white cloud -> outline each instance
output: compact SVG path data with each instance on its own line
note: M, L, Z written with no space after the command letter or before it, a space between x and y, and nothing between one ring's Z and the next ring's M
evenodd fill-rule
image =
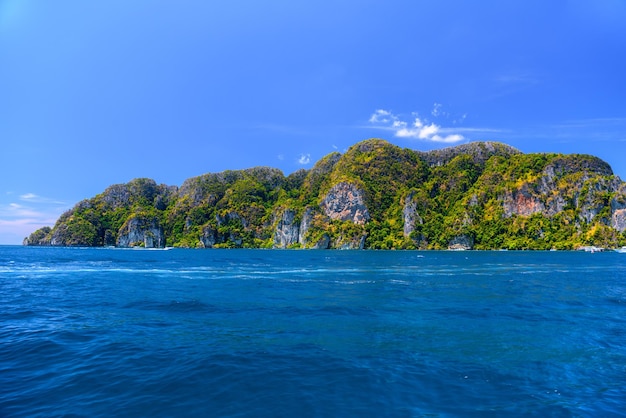
M459 142L465 139L466 138L459 134L453 134L443 137L439 135L433 135L431 139L433 142L450 143L454 143Z
M451 128L444 128L432 122L422 119L416 115L411 125L406 121L401 119L389 111L378 108L371 116L369 120L370 123L380 129L384 129L393 131L396 137L416 139L435 142L453 143L463 141L465 137ZM432 113L440 114L440 104L436 103ZM444 133L450 133L445 136Z
M40 203L60 205L66 205L66 203L61 201L45 197L32 193L26 193L19 196L19 200L31 203Z
M5 218L9 218L13 221L13 220L22 218L23 219L39 219L43 217L43 216L40 212L28 207L15 203L10 203L7 205L0 205L0 217ZM6 219L5 222L9 222Z
M0 205L0 220L7 222L13 222L21 219L24 220L50 221L54 222L56 219L65 208L55 207L46 207L39 210L29 206L26 206L15 203L10 203L6 205Z
M298 163L302 165L305 165L310 163L310 154L301 154L298 160Z
M369 120L370 123L376 124L383 123L381 124L386 124L393 120L394 116L388 111L381 109L377 109L371 116Z

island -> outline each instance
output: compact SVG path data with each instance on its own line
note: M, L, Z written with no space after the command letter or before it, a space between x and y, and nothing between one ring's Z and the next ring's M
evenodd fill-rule
M562 250L586 247L615 248L626 245L626 184L614 174L609 164L594 156L578 154L525 153L505 144L493 142L474 142L444 149L425 152L399 147L381 139L368 139L352 146L343 154L334 152L321 159L309 170L302 169L286 176L279 169L264 167L210 173L187 179L181 186L167 186L145 177L110 186L100 194L80 202L60 216L53 227L43 227L24 239L24 246L78 246L228 248L394 249L505 249Z

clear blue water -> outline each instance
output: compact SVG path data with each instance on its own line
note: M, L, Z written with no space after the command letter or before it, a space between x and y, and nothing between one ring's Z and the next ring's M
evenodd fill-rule
M534 252L420 252L223 250L136 250L0 247L0 417L110 416L357 417L554 416L610 417L626 415L626 255L614 253Z

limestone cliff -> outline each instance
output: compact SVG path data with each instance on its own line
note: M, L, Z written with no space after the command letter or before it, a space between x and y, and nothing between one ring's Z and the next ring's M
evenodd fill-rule
M622 183L617 185L615 194L611 200L610 205L612 215L611 218L611 226L618 231L622 232L626 231L626 183Z
M417 203L415 199L416 191L412 191L404 198L403 213L403 235L407 238L409 238L416 228L416 226L423 224L423 220L419 215L417 208Z
M116 245L123 248L128 247L161 248L165 247L165 241L164 232L157 217L151 216L138 215L129 218L122 226L119 231Z
M301 223L297 218L297 212L293 209L284 209L278 217L274 234L273 244L274 248L287 248L302 243L300 240L301 232L300 234Z
M350 183L342 182L332 187L322 200L321 205L326 215L331 219L344 221L348 220L361 225L365 224L370 218L368 210L364 202L364 198L362 190Z
M518 181L518 186L511 190L507 190L501 198L505 216L510 217L517 215L530 216L537 214L541 214L547 217L552 217L562 212L569 207L575 209L579 222L592 223L597 216L604 214L603 224L609 225L621 232L625 229L621 221L624 204L618 202L626 202L623 184L619 179L612 177L612 170L606 163L594 157L586 156L571 156L569 157L559 157L545 167L537 178L531 178L527 181Z

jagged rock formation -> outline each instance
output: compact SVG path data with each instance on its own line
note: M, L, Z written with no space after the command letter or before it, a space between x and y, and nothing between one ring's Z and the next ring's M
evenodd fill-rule
M566 159L562 158L556 159L545 167L536 181L523 183L516 189L507 191L503 199L504 208L506 216L520 215L529 216L537 213L541 213L546 216L553 216L564 210L568 203L568 198L574 200L575 206L580 207L582 218L588 223L598 214L604 205L597 198L599 193L616 191L619 183L614 179L608 183L605 178L589 183L593 174L607 177L612 176L612 170L605 162L591 156L577 156ZM581 200L580 192L584 189L585 183L588 183L586 196ZM574 183L559 181L566 177L570 178Z
M490 142L471 143L435 151L423 152L399 148L381 139L370 139L354 145L343 154L332 153L318 161L312 169L297 171L285 177L280 170L265 167L206 174L186 180L180 187L160 185L149 179L135 179L128 183L110 186L101 194L81 202L61 216L53 228L41 228L24 240L24 245L95 246L103 245L161 247L166 245L206 248L230 247L376 249L396 248L479 249L499 248L524 249L575 248L582 245L611 246L626 245L626 184L612 174L610 166L598 158L586 155L524 154L508 145Z
M619 209L614 211L612 218L611 226L618 231L625 231L626 229L626 209Z
M274 235L274 248L286 248L303 243L300 241L301 233L300 231L301 223L296 219L297 213L294 209L286 209L282 211L277 223Z
M332 187L322 200L321 206L327 216L332 220L351 221L356 224L362 225L366 223L370 218L364 199L363 193L359 188L352 184L346 182L342 182Z
M161 248L165 247L165 241L164 232L157 217L151 216L142 216L140 215L131 217L123 224L118 233L116 245L119 247L134 247L138 246L148 248Z
M611 217L611 226L618 231L626 231L626 184L622 183L616 185L617 192L613 198L610 203L612 216Z
M307 244L307 234L311 226L313 219L313 212L312 208L308 207L304 211L303 213L299 231L298 242L304 246L308 245Z
M403 214L403 232L404 236L408 238L415 230L416 226L423 224L423 221L419 214L417 210L417 203L415 200L415 191L411 191L406 197L404 201Z

